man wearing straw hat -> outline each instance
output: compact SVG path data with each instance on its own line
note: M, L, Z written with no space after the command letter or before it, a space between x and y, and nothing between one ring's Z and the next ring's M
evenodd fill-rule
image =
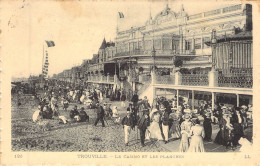
M132 127L133 129L134 125L134 121L132 117L131 118L131 114L130 110L127 110L127 114L122 120L122 124L124 129L125 137L125 145L128 146L130 132Z

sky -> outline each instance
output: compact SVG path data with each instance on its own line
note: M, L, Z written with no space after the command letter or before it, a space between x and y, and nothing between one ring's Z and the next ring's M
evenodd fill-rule
M133 26L143 25L148 18L150 13L154 16L165 8L165 6L168 2L169 7L177 13L180 9L183 3L185 10L188 14L194 14L226 6L227 4L220 4L215 1L202 2L180 1L162 1L158 2L152 1L93 1L76 0L54 1L49 0L45 1L40 0L36 1L21 0L17 1L7 1L3 6L4 10L0 11L6 15L2 25L7 33L5 34L4 41L8 47L6 54L11 66L10 70L13 77L27 77L30 75L37 75L41 73L42 63L43 49L47 50L49 54L49 75L61 72L74 66L81 64L84 59L91 59L93 54L97 53L103 39L105 37L107 41L114 41L117 25L119 26L119 30L123 30ZM47 48L43 41L50 40L55 41L56 47ZM122 12L126 18L117 20L118 12Z

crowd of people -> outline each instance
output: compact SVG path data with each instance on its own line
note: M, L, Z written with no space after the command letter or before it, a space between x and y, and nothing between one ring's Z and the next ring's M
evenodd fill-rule
M170 137L175 138L174 140L180 139L180 143L179 152L205 152L204 141L212 142L212 125L217 124L219 125L219 131L214 141L214 142L232 149L239 144L240 138L244 137L244 131L248 126L250 120L252 120L252 105L237 107L228 107L223 104L215 104L215 107L212 111L211 103L204 103L197 109L191 110L188 104L182 102L177 108L174 104L176 100L167 100L162 97L156 99L151 107L146 97L142 100L137 99L137 96L133 96L133 106L138 106L138 111L127 110L127 115L123 119L122 124L125 130L125 144L128 145L128 140L131 129L133 129L135 125L140 129L141 145L144 146L145 139L152 140L163 141L166 145L168 142ZM136 113L139 115L135 119ZM137 104L136 101L140 102Z
M168 100L163 97L158 97L150 104L147 98L139 99L137 92L126 95L125 91L120 89L113 89L113 87L106 86L101 88L93 88L93 86L74 86L53 81L49 83L48 86L44 86L42 95L37 95L37 86L33 91L39 101L38 109L33 116L33 121L37 122L40 119L49 119L56 118L60 119L61 123L74 122L89 122L90 118L83 106L78 112L77 104L83 104L88 109L95 109L96 115L93 125L95 126L100 122L105 128L105 118L110 118L116 123L123 125L125 138L125 145L129 147L129 138L132 130L138 129L140 134L141 146L145 146L145 140L163 141L166 145L169 141L169 138L175 138L174 140L180 139L179 152L204 152L204 141L212 141L212 124L219 124L219 131L214 141L219 144L233 148L238 145L241 137L244 137L244 130L249 126L249 120L252 120L252 105L230 108L221 103L215 104L215 108L211 108L212 103L208 102L201 103L198 109L192 110L186 101L180 102L177 107L176 101L176 97L172 100ZM126 110L126 116L121 119L116 106L111 108L111 103L103 102L104 98L109 98L110 101L124 101L128 100ZM62 109L68 113L70 119L60 115L59 110ZM75 103L74 108L68 112L69 103Z

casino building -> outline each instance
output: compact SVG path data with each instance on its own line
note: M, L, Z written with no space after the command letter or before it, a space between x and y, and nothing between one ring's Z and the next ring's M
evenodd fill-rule
M98 53L94 55L83 76L86 83L118 87L130 93L136 90L141 97L145 95L150 97L151 102L155 96L163 96L167 98L171 98L182 95L193 108L197 106L200 100L204 100L219 101L226 101L234 105L248 104L252 104L253 85L252 72L253 57L252 50L252 6L248 4L238 4L190 15L186 12L183 5L179 11L172 11L168 5L152 19L151 14L142 26L132 26L129 30L118 31L114 42L108 42L104 39L101 44Z

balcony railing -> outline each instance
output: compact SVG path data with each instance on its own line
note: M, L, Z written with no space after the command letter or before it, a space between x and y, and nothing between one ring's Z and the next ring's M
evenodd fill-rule
M117 53L116 52L115 57L127 56L134 55L143 55L144 53L144 51L142 50L136 49L138 50L135 50L124 52Z
M142 74L140 75L138 76L140 77L136 77L136 81L142 83L146 83L151 81L151 76L150 75Z
M157 75L155 77L155 84L175 84L175 77L171 75L165 75L161 76Z
M218 77L218 86L221 87L228 87L245 88L251 88L253 87L253 83L252 68L247 68L249 69L231 69L229 73L227 72L219 72Z
M114 82L114 76L109 76L109 82Z
M89 76L88 79L89 82L96 82L109 83L113 83L114 81L114 76Z
M201 18L203 17L202 13L198 13L200 14L196 14L194 15L188 16L188 20L196 19Z
M175 55L173 54L184 55L194 55L196 54L196 50L182 50L176 49L178 50L164 49L159 49L161 50L156 50L156 56ZM134 51L120 52L115 54L115 57L124 57L138 55L151 55L152 50L132 50Z
M200 86L207 86L209 85L209 81L208 74L182 74L182 85Z

